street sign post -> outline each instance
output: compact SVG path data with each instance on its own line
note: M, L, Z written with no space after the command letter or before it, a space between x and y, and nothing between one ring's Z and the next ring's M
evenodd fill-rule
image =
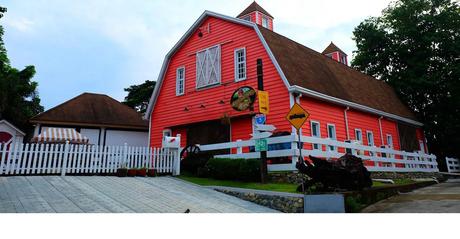
M266 91L259 90L258 92L259 108L259 112L262 114L268 115L269 113L269 93Z
M266 138L262 138L264 139L256 139L255 144L255 151L258 152L268 151L268 143Z
M295 103L287 115L286 118L290 123L293 127L297 129L298 140L299 158L298 163L303 162L302 150L303 146L301 139L300 130L305 123L308 118L309 118L310 114L297 103ZM305 192L303 181L302 183L302 192Z

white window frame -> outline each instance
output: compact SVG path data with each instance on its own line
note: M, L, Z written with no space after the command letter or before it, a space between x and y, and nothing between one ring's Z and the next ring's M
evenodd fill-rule
M185 66L184 68L183 66L176 69L176 96L181 96L185 94L185 75L186 71L185 70ZM179 78L179 71L182 70L183 72L182 79ZM182 91L179 90L181 90L179 86L180 82L182 82Z
M363 137L362 130L357 128L355 130L355 140L356 140L362 144L363 144ZM359 140L357 136L359 131L360 138Z
M172 130L170 129L166 129L162 131L162 138L164 142L165 138L166 137L172 137Z
M366 131L367 145L373 147L375 147L375 140L374 136L373 131L368 131L370 130ZM370 151L369 150L369 155L372 156L374 156L374 153ZM370 140L370 139L372 139L372 145ZM369 137L370 134L373 137Z
M234 54L234 69L235 81L237 82L242 81L247 79L247 58L246 49L244 46L243 48L239 48L235 49ZM243 78L239 78L239 64L244 64L244 76ZM244 61L240 62L239 63L238 53L240 52L243 51L244 57Z
M375 146L375 140L374 136L373 131L368 131L370 130L366 131L367 143L368 146ZM372 139L372 143L371 145L371 141L368 139ZM373 137L369 137L370 134Z
M262 16L261 25L266 28L268 29L269 27L269 18L265 16ZM265 21L266 24L264 24L264 19Z
M392 149L394 148L394 144L392 135L391 134L387 134L386 136L387 142L388 147Z
M334 124L327 124L327 135L328 139L337 141L337 134L336 125ZM329 145L328 148L328 150L332 151L336 151L337 149L337 147ZM331 126L333 129L333 136L331 139L330 132L331 134L330 128Z
M207 88L213 86L222 84L221 83L221 75L222 69L221 64L222 66L221 57L221 45L215 45L208 48L201 50L196 53L196 89L200 89ZM216 71L217 82L213 83L209 83L209 79L211 72L212 74L212 69L208 72L203 73L204 81L207 81L207 83L201 86L199 86L198 81L200 77L199 75L201 71L200 70L205 64L200 65L198 61L199 59L198 55L201 53L205 52L205 59L207 59L209 55L208 54L209 50L217 47L218 49L218 53L216 57L218 58L218 64L217 68L212 66L212 64L209 66L212 68Z
M321 126L320 122L312 120L310 122L311 135L312 137L321 138ZM318 128L318 134L320 135L314 135L313 130L313 124L317 124ZM321 145L317 144L313 144L312 147L313 145L313 150L321 150Z

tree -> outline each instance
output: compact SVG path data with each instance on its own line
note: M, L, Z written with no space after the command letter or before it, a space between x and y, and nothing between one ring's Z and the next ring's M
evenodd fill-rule
M386 82L392 85L403 101L415 112L418 119L424 123L424 128L431 151L441 157L448 155L460 157L460 102L460 8L457 2L446 0L400 0L390 4L382 13L381 17L368 18L357 26L353 32L357 47L352 64L355 68Z
M145 113L147 109L149 101L155 87L155 81L150 81L148 80L143 83L139 85L132 85L129 87L124 89L124 91L128 92L128 94L125 98L124 102L123 103L131 107L137 111L143 113Z
M21 70L11 67L10 62L7 56L7 52L4 45L3 38L4 31L2 26L0 24L0 119L6 119L22 129L26 128L28 120L33 116L43 111L43 108L40 104L40 99L37 92L38 83L31 80L35 74L35 70L34 66L28 66ZM6 12L6 9L0 7L0 12Z

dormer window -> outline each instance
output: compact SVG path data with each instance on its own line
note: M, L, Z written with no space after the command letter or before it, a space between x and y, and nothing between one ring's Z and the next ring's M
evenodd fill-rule
M262 26L266 28L269 28L269 19L267 17L263 16L262 19Z
M249 14L247 17L246 15L243 19L243 20L250 21L251 21L251 17Z

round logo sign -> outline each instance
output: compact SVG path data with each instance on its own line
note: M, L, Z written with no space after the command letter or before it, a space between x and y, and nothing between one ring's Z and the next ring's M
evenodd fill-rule
M253 107L256 97L256 92L253 88L246 86L245 86L236 90L232 95L230 102L233 109L237 111L244 111Z

